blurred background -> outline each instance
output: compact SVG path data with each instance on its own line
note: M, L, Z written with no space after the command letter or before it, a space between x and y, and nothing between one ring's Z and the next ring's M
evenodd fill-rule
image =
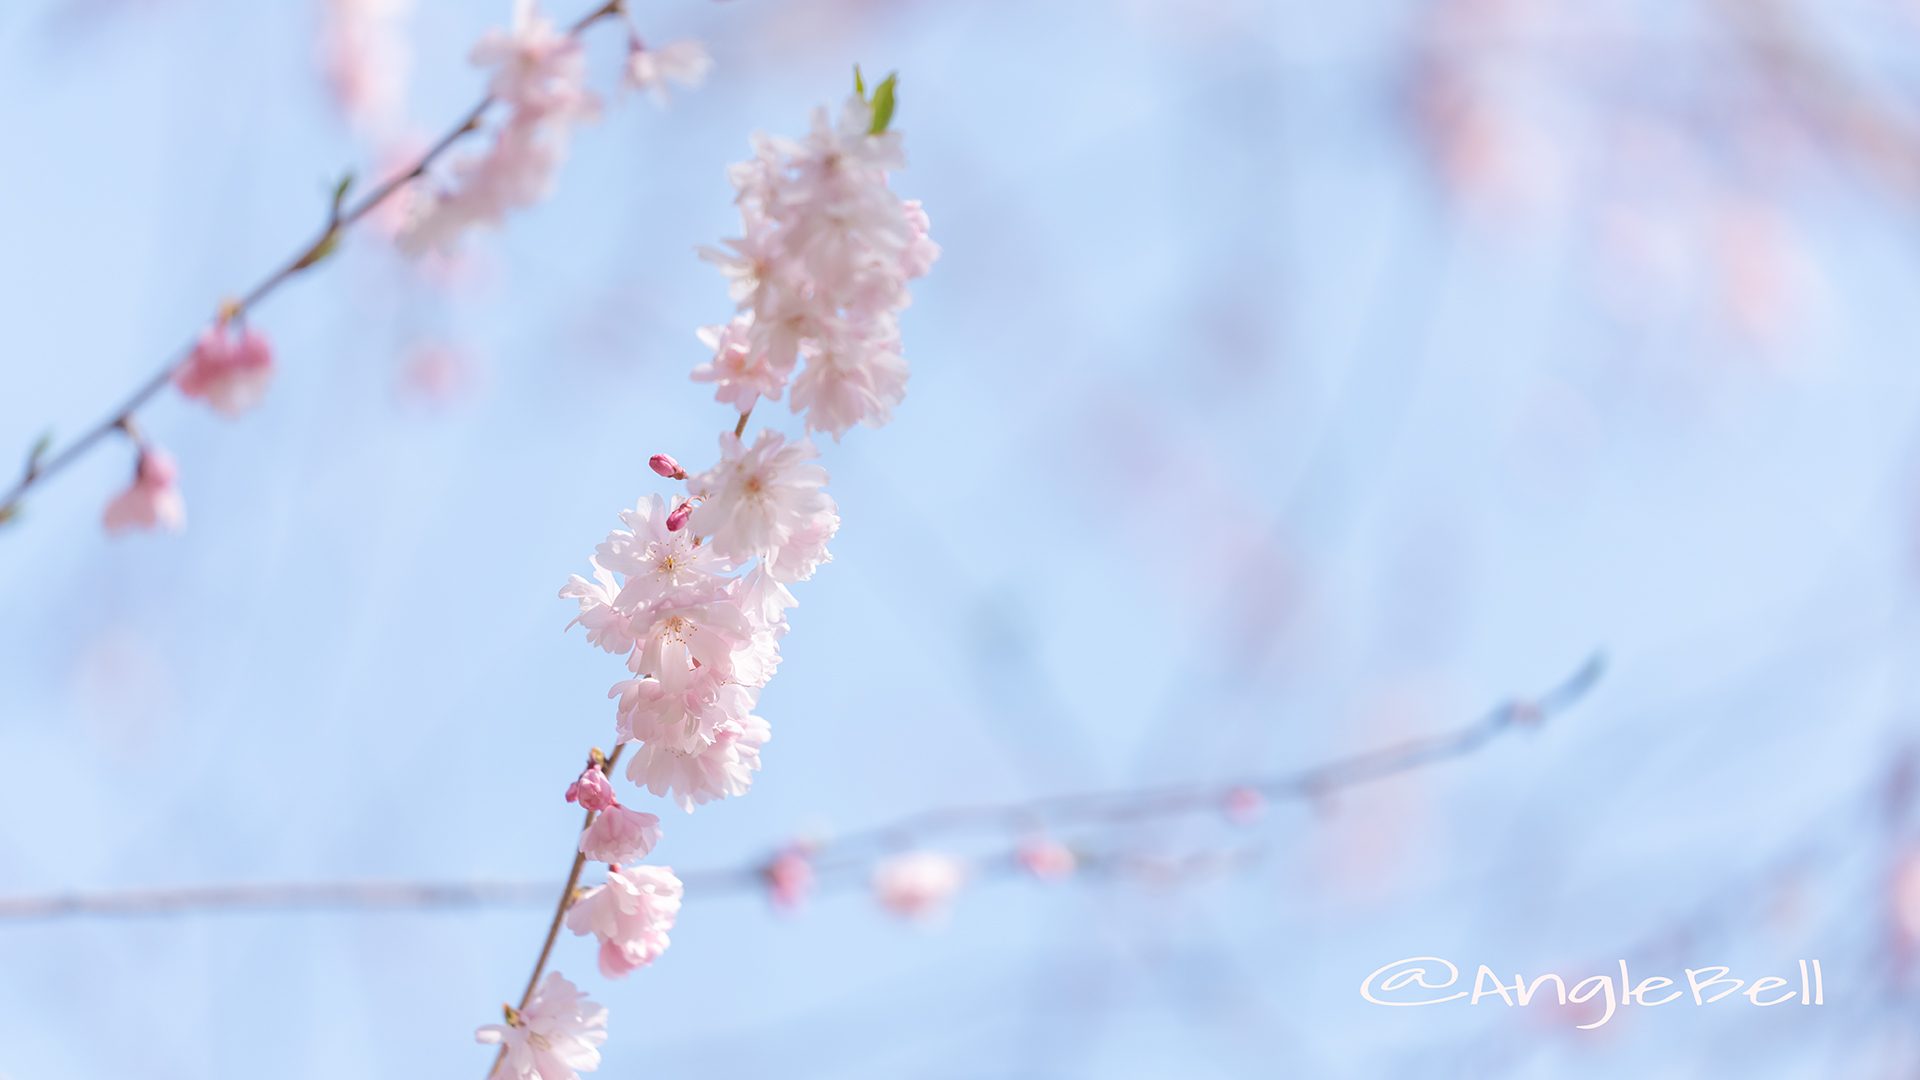
M1607 651L1608 676L1569 713L1458 760L1316 802L1130 824L1100 839L1139 854L1141 873L981 883L929 926L900 922L854 889L781 915L751 891L690 895L664 959L619 983L593 973L590 942L563 936L555 963L612 1010L603 1075L678 1077L1908 1077L1920 1072L1920 860L1905 747L1916 730L1920 275L1920 6L1903 0L977 3L697 0L635 8L649 38L704 40L716 70L665 110L627 94L578 136L554 198L446 262L407 264L372 230L256 312L283 365L264 407L232 423L168 394L143 423L179 459L190 522L184 536L104 537L98 515L132 465L116 443L43 488L0 539L0 895L280 881L542 882L532 902L458 910L280 912L0 921L0 1077L481 1076L490 1056L470 1038L525 981L578 818L558 797L586 746L610 740L618 662L569 634L556 590L637 497L667 488L644 465L656 450L703 463L729 414L685 376L729 306L721 278L692 253L735 229L724 173L754 130L801 133L811 107L845 95L851 66L900 71L901 192L924 200L946 253L904 317L912 386L892 425L825 450L844 521L832 564L802 587L780 674L761 700L776 733L751 796L678 814L654 858L682 869L750 865L784 842L946 805L1279 772L1458 725ZM236 293L310 238L343 167L372 177L458 117L480 88L465 52L510 6L434 0L21 0L1 6L0 449L82 431ZM1726 964L1748 978L1823 960L1825 1007L1629 1009L1591 1032L1580 1009L1373 1008L1356 991L1375 967L1417 954L1532 975ZM610 92L623 45L613 29L590 39L597 84Z

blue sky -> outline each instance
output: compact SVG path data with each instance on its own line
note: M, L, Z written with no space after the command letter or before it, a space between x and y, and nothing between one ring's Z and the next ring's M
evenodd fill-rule
M1916 275L1909 208L1838 166L1703 182L1620 169L1561 127L1576 184L1547 210L1464 210L1437 186L1403 113L1414 6L739 3L644 9L649 35L706 39L718 62L709 86L663 112L628 98L579 135L554 200L475 240L475 279L452 292L424 286L369 236L258 311L283 365L265 407L232 423L170 398L145 423L180 459L191 525L183 537L104 538L96 519L131 463L111 447L49 485L1 540L0 893L298 879L560 880L575 819L558 797L585 746L609 739L618 662L568 635L557 589L635 498L662 489L647 455L705 461L726 412L684 376L700 356L692 329L726 315L723 281L692 254L733 225L723 171L755 129L798 133L811 107L844 93L849 65L901 70L902 191L925 201L946 254L905 315L910 395L890 426L825 450L844 520L833 563L807 585L763 712L776 731L752 795L668 819L658 859L686 869L737 864L804 830L854 829L929 806L1284 770L1469 720L1496 699L1549 685L1598 647L1613 660L1606 682L1565 721L1453 765L1264 818L1270 857L1248 872L1171 887L1109 881L983 885L933 929L891 922L858 895L829 896L787 918L750 896L690 897L666 957L621 983L598 978L586 942L563 939L556 962L613 1010L604 1075L882 1077L1643 1076L1863 1074L1891 1037L1889 975L1876 963L1885 838L1861 811L1912 722ZM12 317L0 373L0 449L83 429L235 292L307 238L342 167L375 168L317 77L311 5L131 0L0 11L0 96L13 154L0 174L0 295ZM547 914L538 906L434 913L302 913L0 924L0 1077L479 1076L487 1058L469 1039L521 985ZM1645 1013L1590 1036L1536 1011L1373 1009L1354 990L1380 963L1425 953L1531 972L1604 964L1675 926L1687 947L1649 960L1775 969L1823 956L1829 1007ZM1775 210L1802 267L1790 329L1760 345L1723 330L1701 233L1645 272L1601 260L1596 222L1694 220L1735 193ZM464 51L502 9L418 0L408 112L425 128L455 117L478 88ZM475 385L444 407L404 393L403 357L440 340L475 356ZM1840 47L1910 62L1869 4L1834 14ZM1227 838L1207 821L1140 828L1148 850L1182 850ZM1697 85L1673 72L1626 97L1680 114ZM1692 27L1647 22L1652 47L1698 48ZM1786 884L1769 868L1803 846L1821 858ZM594 47L603 86L619 55L611 35ZM1674 125L1716 155L1698 119Z

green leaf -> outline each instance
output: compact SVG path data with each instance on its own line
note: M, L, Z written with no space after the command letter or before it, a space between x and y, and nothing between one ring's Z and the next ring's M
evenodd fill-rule
M350 171L341 177L334 187L332 193L332 208L333 216L337 219L355 180L354 174Z
M853 69L854 77L854 86L856 94L861 97L863 101L866 100L866 91L861 71L859 66L856 62Z
M895 110L895 90L897 82L897 73L890 73L886 79L876 86L872 99L872 120L869 130L869 135L879 135L887 130Z

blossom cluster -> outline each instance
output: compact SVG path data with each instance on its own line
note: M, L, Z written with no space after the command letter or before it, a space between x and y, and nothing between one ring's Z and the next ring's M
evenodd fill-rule
M623 5L608 5L566 32L541 13L533 0L515 0L510 27L488 32L471 51L472 62L489 71L488 94L469 120L401 173L403 182L419 178L447 146L478 127L482 115L495 105L505 113L486 149L456 162L437 188L405 191L410 199L377 202L374 211L398 210L390 230L399 249L410 255L448 251L470 227L499 224L507 213L545 198L568 148L574 124L597 117L601 101L587 86L588 67L577 31L614 13L629 21L628 57L622 73L627 86L665 103L667 85L698 86L712 65L704 46L692 40L650 46L642 41ZM391 127L404 77L396 24L412 0L329 0L322 54L327 73L350 116ZM203 401L230 417L259 404L273 375L273 351L264 335L240 321L243 304L231 303L171 372L171 381L185 396ZM138 453L132 482L112 499L102 517L108 531L183 528L185 513L173 460L133 432L130 413L113 421L133 437ZM427 353L418 371L426 387L446 381L443 354ZM294 267L307 268L331 251L337 237L333 230ZM335 214L348 188L343 184L336 194Z
M510 29L490 31L471 51L472 63L491 70L488 90L493 100L505 106L506 114L487 150L456 162L449 185L416 196L396 241L407 254L450 250L461 234L474 226L499 224L507 213L545 199L568 150L574 124L597 117L600 99L586 87L587 61L578 38L559 29L528 0L517 0Z
M660 477L685 484L684 493L643 497L593 551L589 575L572 575L559 594L579 605L573 620L591 645L623 658L629 675L614 684L615 738L631 782L688 810L749 791L772 729L757 712L760 693L777 671L795 585L825 565L841 520L814 442L767 429L743 438L754 405L787 392L806 429L840 435L856 424L882 425L905 394L906 364L900 353L897 315L908 303L907 282L926 273L938 254L921 208L892 194L887 173L903 165L899 134L889 131L893 84L890 79L871 99L859 92L833 125L818 111L809 137L794 141L755 136L753 158L729 170L745 228L727 252L704 252L728 275L737 315L702 334L715 356L692 372L740 415L720 437L717 463L691 475L670 454L654 454L648 465ZM592 812L578 845L582 857L609 864L604 882L574 895L564 919L569 930L598 939L601 973L615 978L650 963L662 953L682 902L682 883L665 867L624 865L646 856L660 839L658 818L623 807L607 778L612 761L596 751L565 797ZM508 1046L497 1075L524 1080L572 1080L576 1071L596 1067L605 1021L563 1028L571 1050L546 1065L512 1051L531 1018L510 1013L508 1026L483 1028L481 1038ZM686 52L649 54L635 40L630 77L643 86L698 67ZM902 872L899 889L928 909L959 880L931 863ZM767 870L771 889L795 902L812 881L805 855L794 850ZM578 1006L562 994L566 1016Z
M854 425L882 426L904 397L908 371L901 349L897 313L909 303L908 282L927 273L940 251L929 235L929 219L918 201L901 200L887 185L888 172L904 165L899 133L885 130L892 102L890 81L869 100L860 93L848 99L835 124L824 109L815 110L810 133L802 140L756 137L753 157L729 170L743 227L740 235L701 253L727 275L738 313L730 322L701 330L701 339L715 355L695 370L694 379L715 384L715 398L746 413L761 399L777 400L791 387L790 406L810 432L825 432L837 439Z

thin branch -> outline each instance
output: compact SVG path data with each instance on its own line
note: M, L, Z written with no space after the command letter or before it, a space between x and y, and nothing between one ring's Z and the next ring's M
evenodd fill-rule
M924 812L828 841L813 850L813 864L845 883L861 880L858 872L887 854L944 835L975 831L1017 837L1038 830L1113 826L1200 813L1216 813L1236 791L1253 791L1273 801L1315 801L1333 793L1468 756L1509 732L1539 728L1583 699L1602 675L1605 660L1597 653L1543 695L1498 705L1478 720L1454 730L1340 758L1298 771L1231 781L1049 797L1013 803L960 806ZM348 882L244 885L0 897L0 922L104 915L173 915L282 910L426 910L527 905L551 888L535 882L356 883ZM764 859L752 863L680 874L689 891L710 894L764 890ZM529 984L529 995L545 966L584 863L577 854ZM1089 865L1124 871L1130 864L1124 857L1104 856Z
M237 319L248 313L298 274L318 264L336 248L347 231L403 188L419 178L464 136L478 129L483 115L495 102L490 94L481 98L461 119L408 167L349 204L336 202L321 233L235 301L220 308L227 317ZM177 350L165 364L123 400L116 410L58 452L31 460L16 483L0 497L0 525L17 516L21 501L31 489L70 466L116 430L124 429L135 413L169 385L190 354L192 345ZM577 37L593 24L624 11L625 0L609 0L569 27L568 36Z

